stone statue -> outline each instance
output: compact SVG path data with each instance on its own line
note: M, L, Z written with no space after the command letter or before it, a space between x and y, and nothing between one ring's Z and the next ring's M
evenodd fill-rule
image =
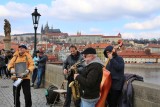
M4 23L5 21L4 26L4 32L5 36L3 40L4 42L4 49L6 50L10 50L11 48L11 35L10 37L11 30L11 26L8 20L6 19L4 19Z
M4 19L5 23L4 24L4 32L5 36L10 36L11 30L11 26L8 20L6 19Z

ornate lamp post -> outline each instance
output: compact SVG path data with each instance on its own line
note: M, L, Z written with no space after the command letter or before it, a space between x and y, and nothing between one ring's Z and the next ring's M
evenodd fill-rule
M39 19L41 15L37 12L37 8L35 8L34 12L31 14L32 16L33 23L35 32L34 43L34 55L36 54L36 50L37 40L37 36L36 38L37 34L36 36L37 32L37 31Z

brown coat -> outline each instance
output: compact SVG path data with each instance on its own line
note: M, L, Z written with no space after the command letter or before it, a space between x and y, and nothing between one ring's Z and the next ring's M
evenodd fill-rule
M30 72L27 76L27 77L23 79L30 79L30 74L34 69L34 64L33 60L31 56L28 52L26 52L21 56L20 56L18 51L16 51L13 56L13 57L8 65L7 69L8 67L8 70L15 69L15 64L21 62L27 62L27 68Z

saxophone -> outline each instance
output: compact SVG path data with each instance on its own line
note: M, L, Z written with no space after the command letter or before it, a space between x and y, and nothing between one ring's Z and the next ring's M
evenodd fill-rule
M80 99L80 85L77 80L72 81L69 85L69 87L71 87L73 98L75 101L79 99ZM83 61L78 61L78 62L71 66L72 69L73 67L72 71L73 69L73 74L77 74L78 73L77 66L85 61L86 60L81 60Z

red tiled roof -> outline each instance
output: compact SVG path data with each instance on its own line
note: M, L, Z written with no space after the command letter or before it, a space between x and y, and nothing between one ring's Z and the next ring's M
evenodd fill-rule
M93 36L98 36L102 37L104 35L86 35L88 34L84 35L80 34L82 35L70 35L70 37L75 37L86 36L90 36L95 37Z
M88 47L96 48L94 49L99 48L104 48L102 49L107 48L105 47L111 44L105 43L96 43L94 44L90 44L86 45L86 49Z
M102 38L122 38L119 36L102 36Z
M160 45L158 44L147 44L149 45L145 48L160 48Z
M160 58L160 54L157 53L153 53L149 54L149 55L145 53L145 51L131 50L124 50L117 53L119 54L119 55L125 58Z
M46 33L46 36L68 36L68 33Z

